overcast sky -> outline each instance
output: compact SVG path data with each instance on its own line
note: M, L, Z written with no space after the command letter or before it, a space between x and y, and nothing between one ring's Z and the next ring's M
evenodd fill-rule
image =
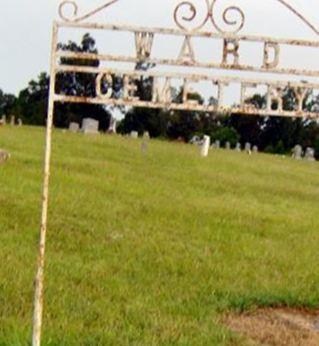
M51 28L52 21L58 18L57 9L60 1L56 0L1 0L0 17L0 28L2 41L0 47L1 62L0 67L0 88L7 92L16 93L27 85L29 80L36 77L41 71L48 71ZM246 25L242 33L257 34L280 37L301 37L309 39L319 40L318 36L314 34L293 15L286 10L277 0L219 0L220 4L241 4L246 16ZM97 18L100 21L115 23L126 23L150 26L175 27L172 14L175 6L179 1L173 0L120 0L101 16ZM286 0L298 9L319 29L319 0ZM106 0L78 0L80 11L84 12L102 4ZM309 65L317 62L318 66L311 66L319 69L319 55L314 54L311 62L310 57ZM193 0L198 6L204 9L205 0ZM302 68L307 62L300 60L303 54L297 55ZM287 64L292 59L294 54L287 54ZM117 42L118 46L125 47L126 42ZM163 50L166 45L162 42L158 50ZM207 27L208 31L212 27Z

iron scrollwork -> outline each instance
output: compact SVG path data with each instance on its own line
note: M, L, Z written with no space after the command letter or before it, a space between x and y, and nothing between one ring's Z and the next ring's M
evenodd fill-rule
M174 20L179 29L196 32L200 30L210 21L217 32L224 34L235 34L242 30L245 24L245 12L237 5L228 5L223 9L221 19L223 25L219 25L220 21L218 21L216 7L222 1L218 0L182 0L177 5L174 11ZM81 22L106 9L121 0L109 0L93 10L83 14L79 14L78 0L62 0L59 6L59 15L62 20L66 22ZM312 23L299 11L286 0L274 0L282 5L297 17L316 34L319 35L319 29ZM191 24L197 20L199 16L199 4L196 5L196 1L201 1L205 8L205 14L203 19L197 26L190 28Z
M239 6L235 5L227 5L222 12L222 19L225 29L218 24L216 10L216 5L221 2L218 0L205 0L206 9L204 19L196 26L190 29L190 24L196 20L199 16L198 5L195 5L195 0L184 0L177 5L174 11L174 19L177 26L181 29L196 32L203 28L209 21L213 24L213 26L219 33L224 34L230 33L235 34L239 32L245 25L245 14ZM319 36L319 30L299 11L285 0L276 0L296 16L315 33ZM189 14L185 14L186 11Z
M229 29L224 29L218 24L215 10L216 6L219 1L217 0L209 1L211 0L205 0L207 11L204 19L199 25L192 29L192 31L198 31L202 29L210 20L216 30L221 33L237 33L244 27L245 21L245 15L243 11L237 6L229 6L224 9L222 14L222 18L223 22ZM196 6L193 1L183 1L177 5L174 12L174 18L176 25L180 28L184 30L188 30L188 24L193 21L198 17L198 10ZM190 15L181 14L186 10Z
M120 0L110 0L93 10L81 15L78 14L79 10L79 7L77 3L77 0L64 0L60 3L59 8L59 15L62 20L68 22L80 22L85 20L100 12L119 1ZM66 11L68 7L69 7L71 11L71 15L66 15Z

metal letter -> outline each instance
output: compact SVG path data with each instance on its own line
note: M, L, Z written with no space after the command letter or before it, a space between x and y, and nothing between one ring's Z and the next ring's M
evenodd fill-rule
M280 87L276 87L272 85L268 85L267 100L267 111L271 112L272 110L272 106L273 102L277 102L277 110L278 112L282 112L283 110L283 89Z
M178 60L179 60L186 64L189 63L195 63L195 55L193 46L191 40L189 36L185 36L185 37Z
M134 97L134 93L137 91L137 87L136 84L134 84L135 79L129 76L124 76L123 96L125 100L129 101L133 101L138 100L138 97Z
M137 57L140 60L144 60L148 59L151 55L151 53L153 45L154 35L153 33L143 32L136 32L135 35L135 41Z
M297 109L297 111L302 112L303 110L303 103L305 99L307 94L309 91L310 90L306 88L302 88L298 87L299 88L293 88L296 97L298 102Z
M165 80L164 85L161 87L159 80L159 78L154 78L153 87L153 91L152 102L156 102L169 103L172 101L171 79L171 78L166 77Z
M248 88L256 88L257 86L257 84L251 83L246 83L242 82L241 85L241 99L240 104L241 102L241 107L247 107L248 105L246 103L247 98L247 94L246 93ZM251 108L252 106L253 105L249 105Z
M264 58L263 67L268 69L275 68L279 65L280 46L279 45L278 43L270 42L265 42L264 47ZM274 57L272 61L270 59L270 50L273 50L274 54Z
M220 110L223 106L224 96L224 87L229 85L230 84L220 81L215 82L213 83L218 86L218 107Z
M188 79L184 79L183 92L183 103L185 104L194 105L192 106L197 105L199 104L198 100L193 100L188 98L190 93L191 94L195 92L194 91L191 87L190 89L190 81ZM194 82L193 80L192 82Z
M223 65L227 65L238 66L239 64L239 43L237 39L224 39L223 57L223 61L222 63ZM229 64L228 61L228 56L231 55L232 55L234 59L233 64Z
M105 99L109 99L112 97L113 91L112 87L113 81L113 79L111 75L109 74L99 73L96 79L96 93L98 97ZM105 93L102 92L101 87L101 83L103 82L106 81L108 85L107 92Z

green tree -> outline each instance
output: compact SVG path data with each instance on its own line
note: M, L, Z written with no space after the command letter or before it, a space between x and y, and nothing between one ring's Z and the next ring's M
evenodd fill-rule
M45 122L47 110L48 97L49 89L49 76L45 73L41 73L37 80L31 80L27 88L23 89L19 94L16 104L16 113L23 121L25 123L33 125L45 125Z
M16 104L16 98L14 95L5 93L0 89L0 116L5 115L9 115L12 113L14 113L14 109Z
M46 120L49 90L50 77L45 73L41 73L37 80L31 80L26 88L21 91L15 105L17 115L21 117L25 123L35 125L45 125ZM94 118L100 122L100 127L104 130L108 128L110 119L110 112L102 105L83 104L55 103L55 111L54 124L58 127L68 127L70 121L81 122L84 117L90 117ZM96 74L62 72L57 74L56 89L57 94L95 97L95 82ZM97 53L97 49L93 38L89 34L85 34L80 44L70 41L66 44L59 43L58 48L62 51L89 53ZM60 64L65 65L88 66L98 67L100 63L98 60L91 60L67 58L61 58Z
M223 145L227 142L230 142L231 146L235 147L236 143L240 141L240 136L236 130L234 128L230 127L221 127L219 128L211 134L212 141L213 140L219 140Z
M108 128L111 115L104 105L84 104L75 104L65 103L63 104L58 104L56 108L55 125L59 127L67 127L71 121L81 123L83 118L90 117L99 121L100 125L100 129L105 130ZM56 88L56 93L69 96L80 96L93 98L96 97L96 92L95 83L97 75L90 73L62 72L57 75ZM64 52L89 53L97 54L98 52L95 40L89 34L85 34L82 39L80 44L70 41L67 43L58 43L58 49ZM64 57L60 59L60 65L70 65L96 67L100 66L100 61L76 58L66 58Z

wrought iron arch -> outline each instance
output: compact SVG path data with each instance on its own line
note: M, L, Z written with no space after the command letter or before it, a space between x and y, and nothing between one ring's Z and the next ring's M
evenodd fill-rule
M81 15L79 15L79 8L77 0L63 0L59 6L59 15L62 20L68 22L81 22L103 11L121 0L109 0L96 8ZM191 22L196 18L198 11L197 7L194 2L194 0L182 0L176 6L174 12L174 18L175 22L179 28L187 30L187 27L181 21ZM239 6L234 4L235 5L229 5L223 10L222 17L224 24L234 28L230 32L235 33L239 32L244 27L245 21L245 13ZM218 24L215 17L215 6L222 1L218 0L202 0L203 4L206 8L206 15L202 23L193 30L201 30L207 23L210 20L217 31L221 33L227 32L221 28ZM302 22L315 33L319 36L319 31L315 25L309 20L295 7L286 0L274 0L282 5L297 17ZM183 8L189 12L188 16L180 14ZM67 7L71 7L72 15L67 15L66 12ZM234 15L238 18L231 19Z
M226 6L222 13L222 19L225 25L234 28L227 32L237 33L244 27L245 21L245 13L239 6L234 4ZM175 9L174 13L174 17L175 21L179 28L187 30L187 27L181 21L189 22L193 21L196 17L198 12L197 7L192 0L186 0L180 2ZM215 9L217 4L222 1L216 0L205 0L205 6L207 7L207 11L206 16L201 24L194 29L195 31L202 29L206 25L208 21L212 22L214 28L219 32L224 34L228 31L222 29L217 23L215 13ZM281 4L298 18L315 33L319 34L318 30L300 11L290 4L285 0L274 0ZM178 15L183 8L189 12L189 16Z
M314 90L319 90L319 82L305 81L303 77L319 78L319 69L291 68L280 67L280 58L281 46L286 46L319 49L319 41L284 39L246 35L241 35L240 31L244 28L246 16L244 11L237 5L226 5L221 13L221 18L217 18L216 6L223 0L201 0L205 9L204 16L197 26L190 28L200 15L195 0L180 0L173 10L173 17L177 28L153 28L139 26L117 25L106 23L92 23L88 20L119 2L120 0L106 0L99 6L88 11L80 11L78 0L64 0L60 3L58 11L60 19L54 22L52 34L50 88L48 108L41 225L40 232L40 241L34 305L33 346L40 346L42 321L44 261L47 229L49 185L53 121L55 102L86 103L135 107L160 108L175 110L191 110L207 112L272 116L300 117L319 120L319 108L309 111L304 108L305 97ZM135 42L136 52L131 55L122 55L95 53L67 52L58 50L58 31L67 28L88 30L93 29L106 31L130 33ZM187 73L137 70L118 70L87 64L69 65L61 63L66 58L71 58L75 61L79 60L129 63L134 64L146 61L150 66L171 66L196 69L237 71L235 77L221 77L211 73L196 73L192 70ZM80 73L91 74L96 82L96 97L56 94L56 76L60 73L70 73L74 75ZM221 61L205 62L198 60L194 50L193 41L195 37L221 41L223 48ZM178 36L184 40L176 59L170 57L160 58L152 54L153 42L157 36ZM191 92L189 85L201 81L209 82L211 86L218 89L218 103L203 105L187 98ZM257 67L240 62L239 48L242 42L261 43L263 60ZM254 88L259 85L266 87L267 105L265 109L258 109L245 103L248 88ZM145 101L136 97L136 80L145 77L153 77L152 100ZM228 107L223 104L224 88L233 83L240 85L241 91L239 105ZM300 77L300 81L291 81L242 78L238 77L239 71ZM286 0L273 0L282 5L317 35L319 35L318 28ZM294 110L283 110L282 94L286 87L292 89L298 102ZM171 100L171 82L174 78L182 82L183 94L182 101ZM123 80L123 95L112 95L112 76L120 76ZM105 81L108 85L108 90L104 94L101 85ZM209 32L202 30L209 22L212 26ZM277 104L277 109L273 109L272 104ZM219 25L221 21L226 29ZM234 62L229 62L229 56ZM161 79L165 82L160 85Z

